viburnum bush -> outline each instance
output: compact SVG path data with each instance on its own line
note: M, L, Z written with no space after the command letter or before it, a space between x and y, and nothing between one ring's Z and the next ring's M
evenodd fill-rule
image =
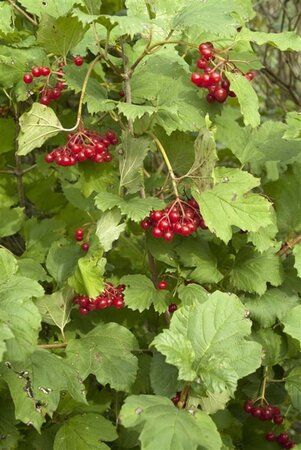
M0 2L0 159L1 163L0 194L0 356L0 450L95 450L100 449L185 450L252 450L301 449L301 121L291 84L277 79L269 49L282 55L283 64L292 64L290 56L301 50L301 37L294 31L283 31L285 20L279 22L278 33L262 32L262 20L257 20L250 0L111 0L9 0ZM283 99L281 105L263 95L265 83ZM295 30L300 29L300 15L290 20ZM298 66L289 68L300 82ZM290 13L290 0L285 3L285 15Z

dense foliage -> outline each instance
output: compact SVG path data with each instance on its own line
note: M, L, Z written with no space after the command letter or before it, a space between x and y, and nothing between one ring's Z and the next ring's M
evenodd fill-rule
M301 449L301 202L301 120L297 110L299 82L298 56L301 46L294 1L285 1L285 13L267 17L271 2L256 2L256 13L250 0L138 0L114 1L102 0L10 0L0 2L0 174L0 313L0 450L65 450L124 449L161 450L252 450ZM272 32L264 31L266 24L273 24ZM280 59L284 65L276 76Z

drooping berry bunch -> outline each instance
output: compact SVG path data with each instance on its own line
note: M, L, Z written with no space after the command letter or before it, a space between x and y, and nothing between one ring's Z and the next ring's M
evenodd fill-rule
M40 79L43 78L43 83L41 87L40 83L36 86L39 92L39 102L44 105L47 106L53 101L58 99L61 96L62 92L66 87L66 83L62 79L64 75L64 71L63 68L65 64L63 61L58 61L57 64L58 67L53 69L47 66L39 67L33 67L30 73L24 74L23 79L24 83L29 85L33 83L34 79L41 81ZM77 66L81 66L84 61L81 56L77 56L73 58L73 63Z
M177 391L179 392L176 392L175 396L172 397L171 400L174 404L176 407L181 398L181 391Z
M281 448L291 450L289 449L293 449L296 445L296 443L290 438L289 434L285 432L281 433L278 435L276 435L272 432L268 432L265 437L267 441L272 442L277 442Z
M153 237L158 238L162 238L167 241L173 240L175 233L183 236L187 236L194 232L199 228L205 229L206 227L197 202L193 199L186 201L177 198L174 202L162 210L156 210L151 212L140 224L144 230L151 229Z
M204 42L199 45L199 50L202 56L197 62L197 68L201 70L201 72L196 72L191 75L191 81L197 86L208 90L207 99L209 103L217 102L222 103L226 100L228 96L235 97L235 93L230 88L230 83L225 74L226 71L231 72L239 72L243 74L245 78L251 81L255 75L253 71L249 71L244 73L226 56L224 57L220 55L225 51L215 49L211 42Z
M73 301L74 303L79 305L79 311L81 315L86 315L90 312L94 310L102 310L111 307L118 309L124 308L124 296L123 292L125 288L125 285L119 285L115 288L112 283L106 282L104 291L95 298L91 298L85 295L76 295Z
M244 405L244 410L245 412L262 421L272 421L276 425L280 425L283 423L284 419L279 408L275 406L269 404L263 405L257 405L251 400L247 400ZM274 432L270 431L265 436L266 440L271 442L274 441L278 443L282 448L287 449L291 449L295 447L295 443L289 436L287 433L282 433L278 435L274 434Z
M87 129L82 129L74 133L68 134L67 144L57 148L46 154L44 159L48 163L56 162L57 165L66 166L71 166L84 161L89 160L99 164L112 161L112 155L109 150L109 146L118 144L118 139L115 133L110 130L103 135Z
M76 241L80 242L83 241L84 237L84 232L83 228L78 228L75 230L75 234L74 236ZM85 242L81 244L81 247L84 252L88 252L89 248L90 248L89 243Z

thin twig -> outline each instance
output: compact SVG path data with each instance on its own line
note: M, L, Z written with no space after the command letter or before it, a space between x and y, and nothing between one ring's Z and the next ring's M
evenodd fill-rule
M28 14L12 0L7 0L10 5L15 9L22 15L30 22L35 26L38 26L38 24L35 19L34 19Z
M67 347L67 343L54 343L52 344L42 344L38 345L38 348L47 349L56 349L65 348Z
M131 104L132 102L132 98L130 80L130 74L128 68L128 59L125 54L124 45L123 43L122 46L122 55L124 74L124 79L125 95L125 99L126 103ZM133 122L130 118L128 121L128 127L131 134L134 134L133 123Z
M279 256L281 256L285 255L291 250L298 244L301 242L301 235L300 235L295 238L288 240L280 249L276 254Z

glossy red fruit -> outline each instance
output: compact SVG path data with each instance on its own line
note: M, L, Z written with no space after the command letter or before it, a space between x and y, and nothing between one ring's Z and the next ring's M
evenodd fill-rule
M150 213L150 218L155 221L157 222L162 218L164 214L163 212L159 210L155 210Z
M245 72L244 76L247 80L252 81L255 77L255 73L252 71L250 71L246 73Z
M54 99L58 99L61 95L61 90L57 88L53 88L55 89L52 89L52 98Z
M285 443L283 444L283 448L286 449L288 449L289 450L294 448L296 444L295 443L295 442L290 439Z
M162 237L163 233L160 229L161 228L156 227L154 229L153 227L152 233L153 237L158 238Z
M170 227L169 221L168 220L163 218L163 219L158 222L158 226L161 231L167 231Z
M282 415L274 415L273 420L273 422L277 425L281 425L283 423L284 419Z
M251 413L253 406L253 402L252 400L248 400L244 403L244 407L243 407L245 412L247 413Z
M44 158L45 162L50 163L52 163L54 160L55 159L53 154L49 153L47 154L45 154Z
M279 444L285 444L289 441L289 437L288 433L282 433L278 435L276 439Z
M215 99L219 102L221 103L225 101L228 95L228 93L226 89L222 88L219 88L215 90L214 95Z
M272 420L273 416L273 411L271 409L265 408L263 410L262 408L260 419L263 421L267 421Z
M175 234L171 231L166 231L163 236L163 239L167 241L171 241L173 239L174 235Z
M191 76L191 80L196 86L201 87L203 82L203 75L198 73L193 73Z
M89 248L90 248L89 243L84 243L81 245L81 249L85 252L88 252Z
M251 412L252 416L255 417L260 418L261 416L261 411L262 411L261 407L259 407L253 406Z
M30 74L25 74L23 77L23 79L24 83L29 84L31 84L33 81L33 76Z
M97 302L97 309L104 309L108 307L108 301L106 297L100 297Z
M49 96L44 95L40 98L39 103L46 106L48 106L50 104L51 100Z
M163 290L167 289L168 285L168 283L164 280L160 280L162 281L159 281L157 287L159 288L157 289Z
M274 406L272 406L273 414L274 416L279 415L281 415L281 412L279 408Z
M75 230L75 234L74 235L76 240L78 241L82 241L83 239L84 234L84 230L82 228L78 228Z
M223 79L221 83L221 87L224 89L229 90L230 84L229 80L225 79Z
M57 81L55 85L55 88L62 90L65 88L65 83L61 81Z
M76 66L80 66L82 65L84 61L83 57L82 57L78 55L79 56L75 56L73 60L73 61Z
M40 70L41 75L44 76L48 76L50 74L51 70L49 67L41 67Z
M208 67L208 63L205 59L201 58L197 61L197 67L203 70L207 68Z
M202 53L203 50L206 49L213 49L213 44L210 42L203 42L205 43L201 43L199 46L199 51Z
M177 305L173 303L172 303L168 306L168 310L170 314L174 313L177 309Z
M115 297L113 301L113 304L116 309L120 309L123 308L124 304L123 298L119 298Z
M269 432L265 435L265 439L270 442L275 441L276 439L276 437L274 433L273 432Z
M209 93L210 94L207 94L206 98L208 103L214 103L216 100L214 95Z
M214 52L212 48L210 48L206 47L208 48L202 48L204 49L200 50L202 55L204 59L208 60L212 59L212 58L214 54Z
M86 308L82 307L79 308L79 313L82 315L87 315L89 312L90 311Z
M42 75L41 70L41 68L39 67L34 67L31 71L32 75L35 77L40 77Z
M220 82L221 80L221 75L219 73L212 71L214 72L210 72L209 77L211 83L216 84Z
M103 156L105 162L111 162L113 157L110 153L104 153Z

